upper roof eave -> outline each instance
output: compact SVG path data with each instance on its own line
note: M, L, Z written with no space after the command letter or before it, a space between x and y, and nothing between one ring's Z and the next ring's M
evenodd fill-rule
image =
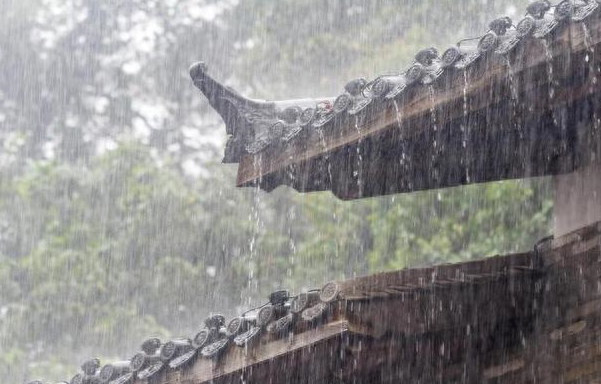
M280 185L288 185L302 192L330 190L339 198L352 199L491 181L549 175L570 172L593 157L596 143L591 144L594 116L601 113L599 102L601 78L592 68L600 62L592 52L601 50L601 26L599 4L592 0L588 2L563 2L554 7L544 0L530 5L528 15L515 26L505 17L490 23L490 29L480 40L462 41L439 56L433 48L420 51L413 66L395 76L387 75L368 82L361 79L350 81L338 98L310 99L302 106L246 99L207 76L205 67L198 64L192 67L191 75L197 85L224 119L228 135L224 161L239 163L237 186L257 186L269 191Z

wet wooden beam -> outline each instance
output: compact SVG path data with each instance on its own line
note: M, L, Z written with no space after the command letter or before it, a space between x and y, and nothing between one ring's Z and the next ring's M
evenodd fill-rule
M601 136L596 116L601 116L601 95L600 58L601 46L601 16L597 13L583 23L572 22L555 32L547 45L538 39L530 38L507 56L488 55L466 71L448 70L434 85L413 87L397 102L382 103L363 119L356 121L350 116L344 123L322 132L313 129L307 137L282 146L271 147L256 155L245 155L239 163L237 186L258 186L269 191L280 185L288 185L302 192L329 190L341 198L350 199L500 180L569 173L594 159L601 149Z
M463 325L453 324L450 328L436 327L437 321L430 322L430 327L418 335L404 334L406 328L395 329L391 320L387 334L380 336L363 331L362 348L350 350L356 361L365 361L354 371L348 367L345 378L369 377L375 382L390 383L406 381L417 382L447 382L511 384L520 383L601 383L601 290L598 285L601 274L601 225L595 224L541 245L535 256L544 270L540 279L533 283L542 290L525 290L518 284L513 286L514 294L491 294L488 300L500 308L498 312L486 306L484 302L468 295L452 298L459 309L462 303L473 303L471 323L467 318ZM422 319L415 318L416 322L435 319L434 313L442 308L438 302L424 299L421 306L427 308ZM386 319L399 304L398 300L381 308L386 311L372 318L367 306L363 315L371 321ZM409 316L416 311L405 308L395 315ZM528 314L518 307L520 302L531 310ZM444 317L451 323L453 315L447 312ZM351 330L357 318L349 317ZM360 318L362 309L356 309ZM414 302L413 308L421 307ZM493 291L499 287L490 287Z
M454 286L468 286L476 284L481 280L487 281L509 277L516 274L536 273L537 266L532 252L524 252L510 255L498 256L456 264L444 264L433 267L409 269L381 273L332 283L334 292L332 299L353 300L369 300L375 298L399 296L403 293L413 293L428 292ZM330 283L324 287L324 291L330 288ZM322 299L327 294L323 292Z

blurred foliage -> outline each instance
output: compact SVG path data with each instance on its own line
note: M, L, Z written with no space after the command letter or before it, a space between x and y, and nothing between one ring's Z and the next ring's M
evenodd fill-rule
M209 312L233 314L263 301L270 291L284 286L297 291L321 286L327 280L413 266L453 262L527 249L550 231L552 209L549 179L511 181L349 202L340 201L328 193L300 195L283 187L269 194L254 190L234 188L235 167L219 164L223 131L216 117L188 80L186 66L201 57L209 62L212 73L250 95L262 97L299 97L338 93L346 80L359 75L371 76L405 67L419 48L432 44L441 49L462 37L483 33L489 20L513 8L522 10L525 1L499 0L445 0L280 0L276 1L138 0L100 2L92 0L0 0L3 10L0 16L0 148L0 376L7 382L19 382L29 378L68 379L84 357L131 357L144 337L191 335Z

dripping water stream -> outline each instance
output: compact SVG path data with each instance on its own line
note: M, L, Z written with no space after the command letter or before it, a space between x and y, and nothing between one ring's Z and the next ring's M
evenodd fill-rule
M316 130L319 136L322 147L325 154L325 160L327 169L328 177L329 187L332 188L333 176L332 178L331 164L329 160L329 153L323 130L323 129L319 128Z
M440 139L441 133L438 126L437 122L437 118L435 104L435 91L433 86L429 84L428 89L430 105L430 111L432 130L434 136L432 142L433 149L432 153L432 157L431 161L433 165L438 163L440 158L440 154L443 149L444 142ZM438 178L439 174L437 166L432 166L432 172L434 177Z
M363 155L361 151L362 139L362 131L359 122L359 117L355 115L354 125L358 135L357 148L356 147L357 157L357 169L354 173L354 175L357 179L357 183L359 192L361 197L363 194L363 179L362 181L363 173Z
M258 289L258 282L255 275L255 266L258 249L257 248L257 242L261 235L261 214L260 216L262 202L261 199L261 189L260 187L262 176L259 176L253 195L253 203L251 207L250 215L249 219L252 224L252 233L249 242L249 250L247 260L247 290L246 305L250 306L252 302L253 297L255 297ZM262 175L262 163L260 154L256 154L253 159L253 167L255 174Z
M511 61L508 55L504 56L506 66L507 68L508 75L508 79L510 91L512 103L512 106L514 107L517 105L518 99L518 94L515 80L515 76L512 65L511 66ZM515 113L515 108L514 109L513 107L514 115Z
M435 91L433 86L429 84L428 89L428 90L430 105L430 113L431 119L432 129L435 134L435 138L433 142L433 146L436 148L438 147L440 143L438 143L438 132L437 119L435 105Z
M589 89L590 94L594 94L597 82L597 71L595 67L595 49L592 43L592 38L588 27L585 23L581 23L584 37L584 42L586 49L585 61L588 65ZM601 123L597 114L597 105L595 105L592 110L593 116L593 124L592 141L600 141L599 139ZM597 160L601 151L601 148L595 148L593 151L593 161Z
M582 27L584 36L584 42L586 49L587 53L585 57L585 61L589 66L589 74L591 86L591 91L593 91L595 86L597 82L597 79L594 60L595 50L594 46L592 44L592 38L589 30L586 24L582 23Z
M555 96L555 82L554 78L553 57L553 53L549 41L545 39L541 39L541 43L544 49L546 62L547 72L548 94L551 105ZM553 112L552 117L554 126L561 128L563 138L566 134L566 128L564 123L560 125L557 113ZM565 139L561 141L565 143Z
M397 124L399 132L400 140L401 144L401 148L400 165L404 166L406 162L406 152L403 137L402 114L399 108L398 103L396 99L394 99L393 102L396 114Z
M463 77L464 81L463 88L463 123L461 124L462 144L464 151L467 151L467 145L469 137L469 126L468 97L469 83L467 69L463 69ZM466 172L466 180L469 184L470 180L470 174L469 167L466 163L464 165Z
M399 103L395 100L393 100L393 104L395 109L396 114L397 124L399 130L402 130L402 118L398 104Z
M513 131L517 133L520 140L523 138L523 131L521 122L519 120L519 110L520 106L519 101L519 96L518 92L515 78L515 74L509 56L505 54L504 58L507 69L507 76L510 93L510 106L509 111L510 125L513 129Z
M554 73L553 66L553 55L549 43L546 39L542 39L541 43L543 46L545 53L546 62L547 70L547 76L549 87L549 99L553 99L555 95Z

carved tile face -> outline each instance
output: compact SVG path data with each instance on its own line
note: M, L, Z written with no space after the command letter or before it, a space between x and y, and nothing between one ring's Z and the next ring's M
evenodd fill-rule
M327 311L328 305L324 303L318 303L318 304L303 311L302 316L303 320L310 322L314 322L323 319Z
M261 308L258 314L257 319L257 325L260 327L266 326L268 323L272 321L275 316L275 310L273 306L272 305L268 305L262 308Z
M205 323L206 327L210 329L214 328L218 329L223 326L225 325L225 318L224 316L219 314L215 314L205 319Z
M288 142L297 136L302 132L303 128L303 126L296 124L292 125L289 125L285 127L284 133L282 136L282 141L287 142Z
M170 342L165 343L161 349L161 358L166 361L167 361L174 357L176 352L176 346L174 342L172 341L168 341Z
M425 75L422 79L422 83L427 85L433 83L442 75L444 71L444 70L443 66L442 68L439 63L435 62L432 66L427 68Z
M81 368L83 372L87 375L94 375L100 367L100 360L96 358L91 358L93 359L88 360L82 364Z
M161 343L160 339L156 338L150 338L143 342L141 348L147 355L151 355L155 353L160 347Z
M288 124L292 124L296 123L303 111L301 107L296 106L294 107L288 107L278 114L278 117L286 123Z
M465 69L481 57L481 51L477 50L475 50L468 53L463 56L456 62L455 67L459 69Z
M499 55L506 55L518 45L522 38L515 32L501 39L501 41L494 52Z
M292 326L293 320L293 314L289 314L279 319L274 323L274 327L273 331L278 333L287 332L290 328Z
M359 97L361 98L356 98L354 103L349 112L350 115L355 115L363 110L372 103L373 99L369 98Z
M391 89L393 85L392 84L388 79L380 77L372 85L370 89L371 92L373 97L378 97L376 98L384 97Z
M443 54L441 59L443 64L443 66L447 67L451 66L457 62L460 59L461 55L459 48L455 47L449 47Z
M332 120L333 119L335 115L333 111L331 110L318 110L317 114L313 122L313 127L318 128L322 127Z
M234 338L234 342L237 346L242 347L248 346L249 345L256 341L260 335L261 329L260 327L253 327L246 332L245 332Z
M311 123L316 113L316 109L314 108L306 108L302 113L300 117L299 118L299 123L301 126L305 126Z
M294 299L292 301L290 310L294 313L299 313L303 311L307 306L308 305L309 297L307 293L301 293Z
M407 84L405 83L399 83L401 84L396 84L390 92L390 93L386 95L386 99L392 99L396 97L402 93L407 87Z
M407 78L410 83L413 83L419 81L425 73L425 70L422 64L417 63L412 66L407 72Z
M536 27L533 33L534 37L539 39L544 38L552 32L559 24L558 20L549 17L541 20L537 20Z
M196 334L193 340L193 346L197 349L199 349L203 347L208 341L210 337L210 331L206 329L203 329Z
M170 368L175 369L187 363L192 360L195 356L197 352L198 351L194 349L172 360L169 364Z
M534 30L536 26L536 22L533 18L528 16L520 21L516 27L517 34L522 37L530 35Z
M498 36L494 33L493 32L489 32L481 38L478 45L478 49L482 52L487 52L495 48L499 41L499 40Z
M227 346L229 342L229 339L225 338L223 338L208 345L203 348L202 348L201 352L202 356L211 358L216 356L223 352Z
M577 21L582 21L589 17L599 6L598 2L596 1L591 1L587 3L586 4L586 5L579 7L577 7L574 11L572 15L572 20Z
M338 298L339 288L338 284L335 282L330 282L325 285L322 289L320 293L320 299L325 302L330 302L335 300Z
M432 65L433 61L438 57L438 51L434 48L426 48L417 53L415 57L416 61L425 66L429 66Z
M573 10L574 8L571 2L569 1L562 1L562 2L558 4L555 8L554 17L558 20L565 20L569 19L572 15Z
M367 82L364 78L360 78L351 81L346 84L344 88L347 93L353 96L357 96L360 95L367 83Z
M341 95L335 100L333 108L334 112L334 113L338 114L343 112L347 110L352 105L352 101L351 97L347 94L346 93Z
M228 323L227 328L227 332L229 336L234 336L240 333L242 330L244 320L240 317L235 317Z
M535 18L540 19L544 17L545 13L549 11L551 7L551 5L549 1L545 0L541 0L531 3L527 8L527 12Z
M489 25L489 28L498 36L505 35L507 31L512 25L512 20L508 17L502 17L492 21Z

